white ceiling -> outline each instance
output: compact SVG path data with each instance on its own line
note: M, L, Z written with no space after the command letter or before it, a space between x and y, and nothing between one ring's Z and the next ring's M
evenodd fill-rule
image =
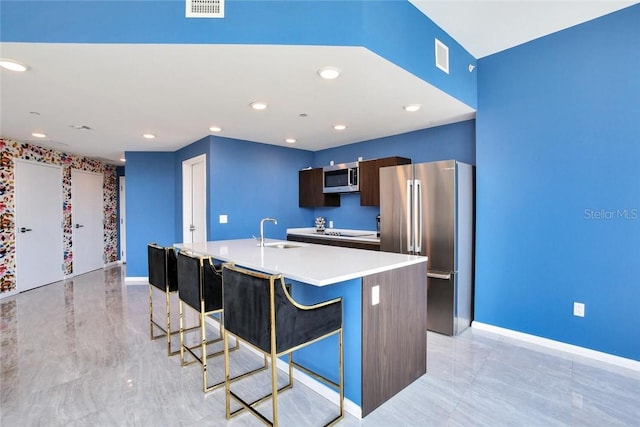
M125 151L173 151L210 134L209 127L215 125L223 128L220 136L279 145L286 145L312 151L472 118L474 114L472 109L397 66L365 49L357 47L265 46L211 45L72 44L5 43L1 45L0 56L18 59L32 68L26 73L12 73L2 69L1 91L2 111L0 124L3 137L52 147L62 151L113 160L119 160ZM343 71L339 79L328 81L317 76L317 69L327 65L337 66ZM252 101L267 101L270 107L263 111L253 111L249 105ZM408 103L421 103L424 107L416 113L407 113L401 108ZM47 140L36 140L30 134L35 131L47 133ZM338 132L333 129L334 124L345 124L348 129ZM158 136L150 141L141 136L148 132ZM91 130L77 130L70 126L89 126ZM290 145L284 141L291 136L298 141Z
M208 45L69 44L1 43L0 57L16 59L31 67L25 74L0 70L0 133L3 137L118 163L125 151L174 151L210 134L209 127L215 125L223 128L220 136L299 148L313 151L468 119L475 116L471 108L364 48L346 47ZM637 2L606 1L595 2L451 1L412 0L412 2L478 58ZM343 71L338 79L330 81L321 80L315 72L322 66L336 66ZM269 102L269 109L260 112L254 111L248 105L257 100ZM410 103L420 103L424 107L416 113L406 113L401 107ZM37 131L48 134L44 140L36 139L30 134ZM158 135L155 140L146 140L141 135L148 132ZM334 131L332 126L341 123L348 127L343 131ZM297 138L295 145L284 142L287 137ZM91 130L75 129L71 126L88 126Z
M521 44L529 41L582 23L637 3L639 1L600 0L430 0L408 0L449 34L477 59Z

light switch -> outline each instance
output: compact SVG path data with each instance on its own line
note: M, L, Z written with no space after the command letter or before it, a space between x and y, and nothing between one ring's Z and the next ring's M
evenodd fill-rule
M374 305L378 305L379 303L379 285L375 285L377 286L373 286L371 290L371 302L372 306Z
M219 215L219 223L222 224L226 224L228 222L228 218L227 215Z

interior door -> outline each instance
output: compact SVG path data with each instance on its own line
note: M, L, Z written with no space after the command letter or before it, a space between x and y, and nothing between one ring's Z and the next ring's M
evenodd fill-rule
M206 227L206 155L201 155L183 162L183 243L206 242Z
M104 222L103 181L103 175L95 173L72 169L71 173L72 189L73 264L73 271L76 275L103 268L104 264Z
M15 208L16 266L16 289L21 292L63 279L63 236L62 223L63 219L62 174L62 167L30 162L15 159Z
M125 177L121 176L119 179L119 185L120 189L119 196L119 224L120 246L120 260L122 263L126 263L126 188Z

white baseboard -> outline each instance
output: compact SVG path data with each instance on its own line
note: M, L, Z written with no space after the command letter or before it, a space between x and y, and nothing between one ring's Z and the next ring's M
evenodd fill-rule
M339 401L339 393L332 388L317 380L305 373L299 370L294 367L293 370L294 379L300 382L337 406ZM361 407L345 397L344 400L344 411L359 419L362 419L362 411ZM288 372L288 364L280 359L277 359L277 367L284 372Z
M339 401L339 393L330 387L299 370L294 367L293 372L294 380L298 381L334 404ZM362 411L361 407L345 397L344 400L344 411L359 419L362 419ZM277 368L286 373L288 373L288 364L280 359L278 359L276 364ZM219 327L219 323L217 320L207 316L206 321L217 328ZM262 353L248 345L244 347L262 358Z
M9 291L0 293L0 299L1 299L15 295L16 295L19 293L16 289Z
M149 284L148 277L125 277L125 284L128 285L147 285Z
M549 339L508 329L503 328L475 321L473 321L471 326L475 329L481 330L527 342L584 357L636 371L640 371L640 361L621 357L598 351Z

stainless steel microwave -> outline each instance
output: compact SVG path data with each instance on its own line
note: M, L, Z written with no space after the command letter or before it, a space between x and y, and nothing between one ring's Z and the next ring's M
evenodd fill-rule
M324 193L338 193L359 192L359 167L358 162L353 162L323 167Z

